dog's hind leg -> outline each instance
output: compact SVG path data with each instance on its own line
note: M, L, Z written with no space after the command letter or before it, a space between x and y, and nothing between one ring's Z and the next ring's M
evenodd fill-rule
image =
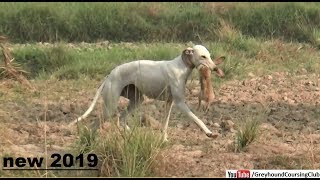
M129 113L140 105L143 101L144 100L143 95L139 89L134 85L133 84L129 84L122 90L121 95L122 96L129 99L129 104L126 111L122 112L120 116L120 121L121 125L126 127L126 129L130 129L127 125L126 118Z
M116 84L117 83L112 83L109 81L107 81L101 93L103 100L103 116L104 116L103 120L110 119L114 117L114 116L117 112L118 101L120 96L121 90ZM96 120L93 125L94 130L99 128L101 123L100 120Z

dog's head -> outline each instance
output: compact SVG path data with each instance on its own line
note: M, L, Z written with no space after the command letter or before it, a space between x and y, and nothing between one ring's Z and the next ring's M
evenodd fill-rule
M200 45L195 45L193 48L189 47L182 52L182 60L191 68L197 67L202 64L210 68L210 69L215 71L219 77L223 77L224 75L223 71L216 66L220 64L221 64L225 58L226 57L222 56L218 58L213 61L211 58L211 54L210 53L204 46Z

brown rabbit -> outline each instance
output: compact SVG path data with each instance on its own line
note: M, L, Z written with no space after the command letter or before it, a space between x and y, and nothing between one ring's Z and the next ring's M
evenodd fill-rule
M201 100L207 101L206 102L206 104L204 106L204 111L207 113L212 102L215 97L212 84L211 81L211 73L210 69L206 66L202 65L201 64L199 68L200 82L201 86L201 90L198 97L198 108L197 108L199 111L201 104Z
M203 100L206 102L204 106L204 110L206 114L209 110L209 108L213 101L215 97L211 80L211 72L210 68L204 65L200 65L198 68L200 79L201 90L198 97L198 108L197 108L199 111L201 104L201 100ZM224 75L224 73L220 68L216 67L214 69L219 77L223 77ZM222 56L222 57L217 58L215 62L216 65L220 64L225 57Z

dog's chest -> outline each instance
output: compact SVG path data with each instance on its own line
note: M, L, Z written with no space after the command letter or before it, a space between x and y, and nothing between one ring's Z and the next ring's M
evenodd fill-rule
M169 84L164 81L159 81L156 83L140 83L136 85L141 92L150 98L158 99L163 100L168 98L166 97L171 97L171 94Z

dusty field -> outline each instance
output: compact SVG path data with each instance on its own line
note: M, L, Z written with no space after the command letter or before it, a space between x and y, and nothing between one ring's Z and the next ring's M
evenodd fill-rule
M213 131L220 134L216 139L207 138L193 122L187 119L174 108L169 127L169 144L162 153L163 158L160 162L158 172L160 176L192 177L196 176L207 177L225 177L225 169L320 169L320 163L320 118L320 76L303 71L299 74L293 76L287 73L274 73L267 76L259 77L249 74L245 81L227 81L219 89L215 88L216 100L208 114L195 110L197 105L197 95L199 88L196 81L190 82L188 86L192 91L186 91L188 104L193 110L207 125ZM26 156L39 156L44 154L46 144L48 153L65 151L74 141L77 137L77 132L69 129L65 126L86 110L101 82L83 79L78 81L38 81L32 82L38 91L32 92L24 89L15 81L0 81L0 157L7 155ZM237 153L232 150L232 146L237 128L248 118L259 118L261 122L258 139L243 152ZM149 116L159 121L164 120L163 107L164 103L156 101L149 100L142 105L141 110L148 109ZM89 121L102 115L98 105L88 119ZM228 127L220 126L227 121Z

